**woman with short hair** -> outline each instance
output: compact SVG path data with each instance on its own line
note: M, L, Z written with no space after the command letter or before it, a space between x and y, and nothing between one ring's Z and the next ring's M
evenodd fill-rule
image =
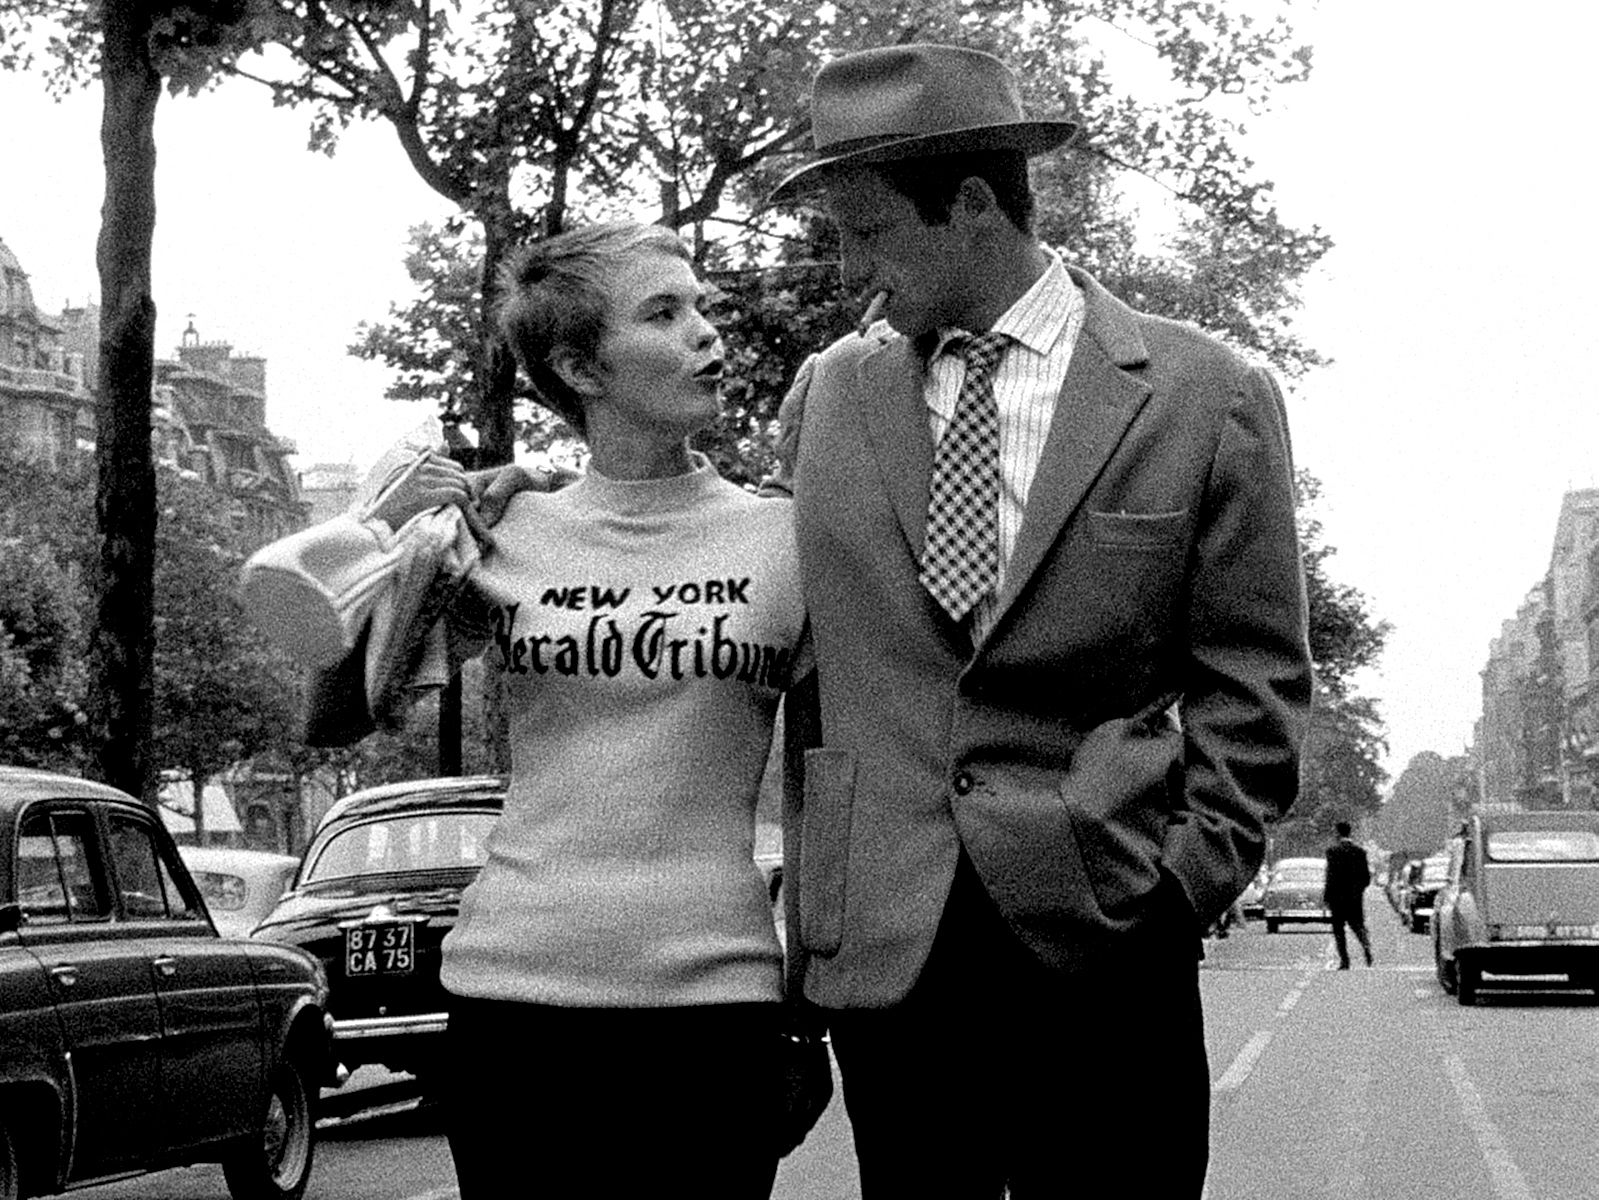
M443 946L442 981L455 998L447 1038L450 1139L464 1200L526 1194L767 1196L780 1152L783 1075L782 956L763 879L751 858L755 806L781 692L808 666L789 503L759 498L724 480L688 440L718 419L724 352L684 244L664 228L617 222L577 230L527 246L504 268L501 325L540 401L588 441L588 471L563 490L514 495L449 615L487 639L488 662L505 676L512 759L508 796L481 869ZM439 504L471 504L461 469L441 457L410 474L373 512L392 528Z

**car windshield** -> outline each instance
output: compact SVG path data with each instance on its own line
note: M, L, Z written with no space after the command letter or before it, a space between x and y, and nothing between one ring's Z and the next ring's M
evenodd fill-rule
M1501 862L1599 862L1599 833L1587 830L1509 830L1490 832L1487 836L1487 855L1490 860Z
M1321 863L1307 863L1280 867L1276 873L1276 881L1284 883L1321 883L1325 876L1325 866Z
M307 869L304 882L386 873L480 867L484 861L486 839L497 818L495 813L453 812L397 815L365 822L339 831L322 846Z
M246 881L238 875L208 870L191 870L191 874L210 910L237 911L244 907L247 895Z

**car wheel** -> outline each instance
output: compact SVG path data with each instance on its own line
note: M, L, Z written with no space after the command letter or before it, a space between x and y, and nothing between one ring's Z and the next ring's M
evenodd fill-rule
M0 1122L0 1200L16 1200L19 1195L18 1168L14 1148L7 1129L4 1124Z
M1278 932L1279 926L1279 922L1274 919L1268 918L1265 920L1266 932L1269 934L1274 934Z
M1436 972L1439 984L1445 993L1452 995L1456 994L1458 987L1458 966L1454 959L1442 960L1441 952L1435 951Z
M299 1200L307 1188L314 1156L314 1120L312 1110L312 1084L302 1063L293 1057L283 1060L274 1078L261 1131L224 1162L224 1175L233 1200Z
M1455 961L1456 995L1460 1006L1470 1006L1476 1003L1480 981L1480 973L1477 969Z

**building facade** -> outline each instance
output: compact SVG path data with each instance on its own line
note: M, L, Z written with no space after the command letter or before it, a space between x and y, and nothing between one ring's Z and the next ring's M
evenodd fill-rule
M10 248L0 240L0 441L28 457L56 468L66 464L92 442L94 424L90 367L75 340L76 328L40 312L35 303L26 271Z
M1599 488L1569 490L1563 498L1547 570L1512 619L1504 623L1483 670L1482 715L1477 726L1474 751L1484 804L1533 808L1599 808L1599 566Z

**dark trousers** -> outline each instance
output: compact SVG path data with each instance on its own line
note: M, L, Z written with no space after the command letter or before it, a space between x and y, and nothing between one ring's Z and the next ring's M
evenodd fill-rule
M1350 963L1346 935L1346 926L1353 931L1363 950L1368 965L1372 964L1373 958L1370 941L1363 915L1363 902L1358 900L1352 905L1332 906L1331 913L1333 936L1341 967L1348 967Z
M929 960L910 995L890 1009L831 1012L832 1042L855 1140L864 1200L943 1197L999 1200L1008 1185L1012 1200L1114 1195L1179 1200L1201 1196L1208 1160L1209 1081L1198 980L1198 935L1189 927L1152 932L1087 977L1065 976L1044 966L1012 933L964 858Z
M516 1200L524 1198L693 1196L723 1200L766 1200L778 1165L773 1136L781 1093L778 1004L745 1004L674 1008L572 1008L455 998L447 1036L447 1130L462 1200Z

